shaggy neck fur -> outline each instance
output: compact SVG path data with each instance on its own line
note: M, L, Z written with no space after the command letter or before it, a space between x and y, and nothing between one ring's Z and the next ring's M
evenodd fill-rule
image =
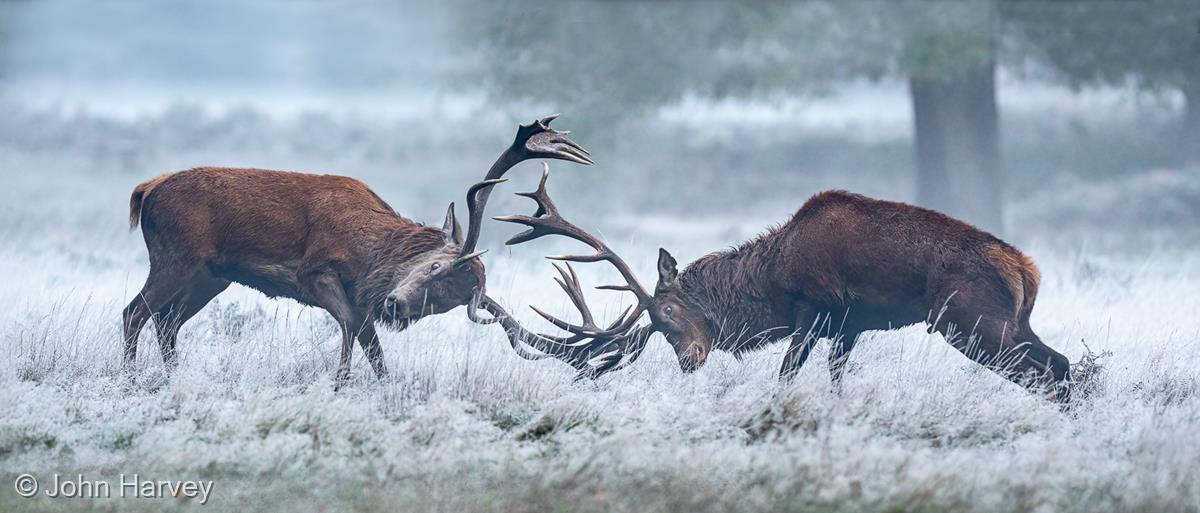
M770 266L777 252L778 240L774 229L735 248L707 255L690 264L680 276L681 293L686 300L698 305L717 334L714 348L730 351L755 348L767 342L789 334L791 321L780 316L773 307L771 300Z
M427 252L441 249L445 244L443 231L435 228L419 225L412 225L399 228L377 241L373 249L364 275L356 292L356 302L370 312L373 317L377 317L384 300L398 279L419 256Z

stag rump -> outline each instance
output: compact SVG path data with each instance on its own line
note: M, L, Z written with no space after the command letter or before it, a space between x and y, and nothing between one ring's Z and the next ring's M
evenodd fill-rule
M130 228L141 225L150 260L150 272L142 290L123 312L125 365L132 364L136 357L138 336L145 323L153 318L163 359L169 369L176 365L176 338L179 328L234 281L252 287L271 297L285 297L327 310L341 326L342 338L336 379L339 384L349 377L351 351L356 337L375 372L382 379L387 373L375 326L376 322L402 329L424 316L441 313L470 302L475 293L485 289L484 267L476 250L486 203L491 189L511 167L526 159L552 158L590 165L588 152L549 126L553 115L520 127L513 143L498 157L483 180L468 189L467 202L470 219L465 237L450 203L442 229L426 226L400 216L365 184L347 177L251 169L201 168L166 174L135 187L130 202Z
M599 288L632 292L637 303L603 330L596 325L573 269L560 267L560 284L581 314L582 324L572 324L535 309L540 315L569 334L564 336L537 334L524 329L501 308L486 298L468 312L477 319L476 306L482 307L504 326L515 349L524 342L539 352L517 351L528 358L556 357L574 366L584 376L595 376L627 366L639 357L651 332L662 332L676 353L682 370L689 372L704 364L713 349L740 354L781 338L791 338L779 375L787 381L801 368L818 338L833 339L828 363L832 381L840 381L847 358L861 333L926 322L965 355L1021 384L1054 387L1059 399L1067 399L1068 360L1040 340L1028 324L1040 278L1035 264L1021 252L993 236L940 213L902 203L882 201L843 191L824 192L811 198L785 224L730 250L709 254L679 272L675 259L665 250L659 250L657 283L652 294L639 283L627 264L602 241L562 218L546 191L547 166L537 191L523 194L539 205L535 215L496 218L530 227L507 242L516 245L547 235L560 235L585 243L597 252L591 255L549 257L572 262L608 262L617 268L626 283ZM643 313L649 314L649 324L636 326Z

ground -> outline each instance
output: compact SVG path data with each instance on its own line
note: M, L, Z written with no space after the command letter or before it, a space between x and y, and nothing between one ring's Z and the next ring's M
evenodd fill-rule
M1087 351L1112 355L1066 411L982 369L918 326L871 334L855 352L842 391L830 389L823 343L792 385L780 386L775 378L785 344L772 345L741 360L718 353L695 375L681 374L666 343L657 338L637 365L594 382L572 382L573 370L555 361L527 362L515 356L497 327L471 325L461 308L382 338L392 378L378 382L356 347L353 384L335 394L331 381L337 357L338 331L325 313L234 287L203 311L180 334L181 363L176 375L165 376L151 328L144 331L136 371L120 371L120 311L140 286L147 269L141 234L125 230L128 193L137 182L167 170L214 162L183 154L128 166L121 155L91 155L75 146L73 152L0 150L5 185L0 192L0 280L4 283L0 306L0 511L34 511L728 511L1197 511L1200 504L1200 317L1200 259L1185 247L1147 247L1119 253L1030 242L1021 246L1041 265L1043 280L1031 323L1044 341L1078 362ZM683 262L729 245L783 218L749 211L711 223L696 215L658 215L630 223L563 204L564 213L581 225L604 222L610 242L650 278L658 245L668 246ZM25 499L14 493L13 479L27 472L45 484L56 474L116 482L121 474L168 480L213 480L208 505L185 499ZM538 258L560 248L541 242L486 255L490 292L539 328L528 302L565 314L569 306L554 289L550 265ZM434 224L467 186L437 192L402 190L394 178L414 171L401 169L367 179L402 212ZM537 177L522 170L497 194L529 189ZM594 285L613 275L609 270L580 266L582 279ZM485 243L495 249L512 228L493 223ZM596 293L610 319L625 297ZM583 185L603 164L555 183ZM496 201L493 215L529 207L517 201ZM275 160L244 155L235 162L268 165Z

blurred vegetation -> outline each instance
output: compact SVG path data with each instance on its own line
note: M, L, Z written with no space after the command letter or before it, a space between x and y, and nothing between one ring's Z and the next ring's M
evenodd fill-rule
M1171 89L1186 91L1200 86L1200 5L1192 1L1170 0L1150 0L1133 2L1010 2L1001 4L1002 12L1023 38L1025 45L1014 47L1013 52L1042 60L1052 66L1057 78L1075 87L1102 84L1133 84L1146 89Z
M1076 88L1098 85L1133 85L1144 90L1191 92L1200 88L1200 3L1184 0L1122 2L961 0L957 1L754 2L746 5L718 2L630 2L535 0L511 3L461 4L456 8L464 46L478 53L479 67L463 70L503 99L521 98L553 104L606 127L690 95L716 99L829 94L847 79L946 78L995 59L1008 72L1055 80Z
M938 2L935 9L926 2L757 2L746 4L715 2L625 2L536 0L527 2L462 5L459 11L465 45L479 54L480 68L465 72L485 81L493 94L506 99L522 98L554 104L607 128L689 95L714 99L829 94L846 80L946 76L992 59L990 1Z
M1184 103L1182 115L1177 128L1178 156L1181 163L1200 162L1200 3L1180 0L1152 0L1133 2L1009 2L1002 4L1004 14L1020 33L1013 51L1049 67L1050 77L1077 89L1097 85L1130 85L1145 91L1181 93Z
M994 0L865 2L755 2L748 4L705 2L534 1L461 6L457 10L465 45L479 56L479 68L467 72L473 85L483 81L491 93L507 102L515 98L570 112L576 127L588 131L590 142L604 151L620 142L625 124L687 97L753 99L826 95L850 80L897 80L909 83L914 113L914 179L919 201L999 231L1003 191L1007 188L1003 161L1024 156L1003 154L996 101L997 69L1019 76L1032 74L1077 88L1099 85L1129 86L1149 92L1179 91L1185 99L1182 118L1168 138L1180 141L1179 164L1200 159L1200 24L1200 5L1179 1L1115 2L1003 2ZM1158 155L1162 151L1153 146L1139 153ZM1047 155L1064 153L1052 147Z
M14 13L10 6L5 4L4 2L0 2L0 81L8 76L8 62L7 64L8 54L7 49L11 35Z
M468 181L494 157L490 146L511 138L511 124L537 113L563 112L559 125L595 153L603 179L572 171L554 179L564 194L616 214L664 210L693 214L700 208L722 215L751 210L773 220L795 209L808 194L823 188L848 188L871 195L926 204L1000 232L999 219L1016 223L1024 200L1055 183L1061 196L1078 182L1132 183L1163 170L1183 176L1200 163L1200 110L1196 90L1200 51L1200 2L1175 0L1123 2L961 0L957 1L655 2L576 0L430 4L257 4L190 0L162 5L0 0L0 151L51 155L71 151L140 175L202 162L332 171L366 176L380 189L418 182L425 192ZM396 168L422 161L411 180ZM913 127L902 126L902 109L912 109Z

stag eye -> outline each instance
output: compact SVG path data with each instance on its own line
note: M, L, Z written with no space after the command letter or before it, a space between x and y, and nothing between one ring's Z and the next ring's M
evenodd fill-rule
M432 265L429 272L432 273L437 271L441 268L441 264L436 262L432 264Z
M663 310L664 315L668 317L672 317L673 315L673 307L671 306L665 306Z

